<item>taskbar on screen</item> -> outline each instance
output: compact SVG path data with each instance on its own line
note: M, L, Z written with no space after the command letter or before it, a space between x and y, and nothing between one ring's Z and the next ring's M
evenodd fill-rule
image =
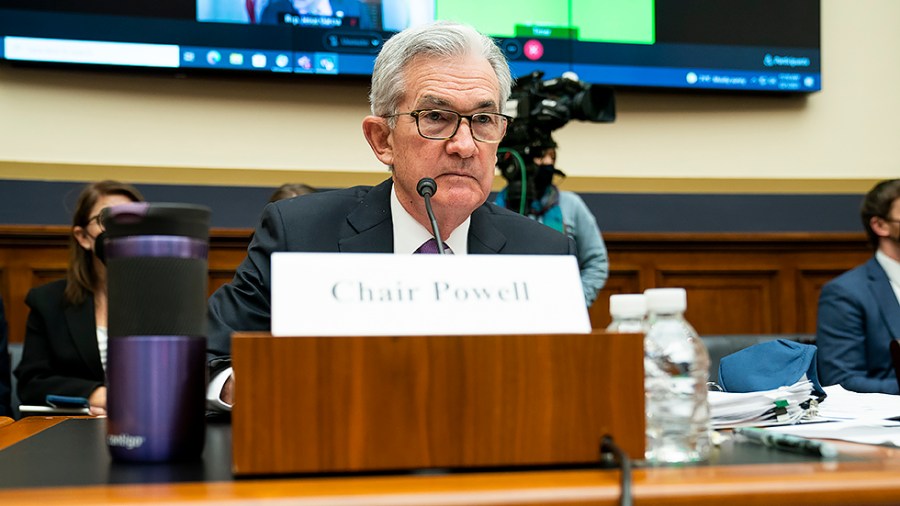
M375 55L372 51L297 51L122 42L6 36L0 46L0 60L161 68L210 69L280 73L365 76L372 73ZM746 62L737 61L737 68L709 67L701 65L688 65L674 57L671 66L648 66L594 62L569 64L560 60L558 47L553 51L535 51L535 40L504 39L500 41L500 48L508 55L514 76L522 76L541 70L547 78L557 77L565 72L574 72L580 81L616 86L795 92L813 92L821 90L821 75L818 71L818 56L786 56L765 52L757 69L752 68L754 55ZM609 57L614 61L624 59L620 57Z

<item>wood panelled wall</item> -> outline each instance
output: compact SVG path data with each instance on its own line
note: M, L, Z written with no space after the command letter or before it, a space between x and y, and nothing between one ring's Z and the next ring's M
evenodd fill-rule
M864 234L763 233L751 234L718 233L712 234L608 233L603 235L610 253L611 277L589 313L595 328L603 328L609 323L608 298L613 293L637 293L652 287L685 287L688 292L688 318L702 335L732 334L815 333L817 297L822 285L835 276L867 260L872 254L866 244ZM11 343L23 340L27 311L24 300L29 288L64 276L68 258L68 227L0 226L0 293L5 304ZM250 235L250 230L215 229L211 232L209 265L209 293L231 279L234 270L243 258Z
M687 318L701 335L740 334L815 334L818 295L822 286L832 278L864 262L872 256L863 233L735 233L691 234L619 233L605 235L610 258L611 276L590 312L594 327L603 327L609 322L608 299L612 293L637 293L652 287L684 287L688 294Z

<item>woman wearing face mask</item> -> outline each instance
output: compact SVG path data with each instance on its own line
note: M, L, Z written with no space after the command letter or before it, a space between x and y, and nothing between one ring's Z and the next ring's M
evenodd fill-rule
M21 362L15 371L18 395L22 404L45 405L47 394L88 398L92 415L103 415L106 411L106 392L105 379L107 336L107 288L105 263L97 256L98 238L104 231L100 219L100 213L105 208L126 203L144 201L142 194L133 186L115 181L102 181L87 185L80 194L75 209L70 240L70 260L65 278L32 289L25 298L30 310L28 318Z

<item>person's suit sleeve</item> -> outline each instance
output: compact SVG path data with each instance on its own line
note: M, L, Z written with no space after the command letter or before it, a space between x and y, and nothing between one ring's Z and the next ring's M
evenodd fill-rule
M868 376L867 371L866 353L867 345L864 302L838 283L831 283L824 285L819 299L816 336L818 371L821 382L825 386L839 384L849 391L862 392L900 393L896 378L873 378Z
M230 366L231 334L236 331L261 331L270 329L270 280L270 257L273 252L286 250L284 222L277 206L269 203L264 210L260 225L256 230L249 246L247 255L238 268L232 281L222 286L210 297L208 305L208 358L210 362L210 371L213 375Z
M70 336L50 335L54 332L59 333L59 327L49 322L64 318L62 302L54 298L41 297L33 288L26 297L26 303L30 309L26 325L26 330L21 361L15 371L17 378L17 393L22 404L44 405L47 394L83 397L89 397L97 387L103 386L103 382L74 374L74 368L84 368L83 363L73 348L69 349L63 345L63 340Z
M574 217L573 230L577 255L586 304L590 308L609 276L609 265L606 247L594 216L579 195L569 192L572 202L572 209Z

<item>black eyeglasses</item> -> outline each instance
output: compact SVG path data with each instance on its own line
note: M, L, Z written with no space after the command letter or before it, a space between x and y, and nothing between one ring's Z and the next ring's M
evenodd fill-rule
M491 112L483 112L470 115L463 115L454 111L438 109L424 109L382 116L386 118L405 116L411 116L415 118L419 135L427 139L436 140L446 140L452 138L457 132L462 119L468 119L473 138L477 141L488 143L499 143L505 134L508 123L512 118L504 114Z
M105 231L105 227L102 220L103 213L102 211L94 216L88 218L85 228L89 227L92 221L96 223L98 227L101 232Z

